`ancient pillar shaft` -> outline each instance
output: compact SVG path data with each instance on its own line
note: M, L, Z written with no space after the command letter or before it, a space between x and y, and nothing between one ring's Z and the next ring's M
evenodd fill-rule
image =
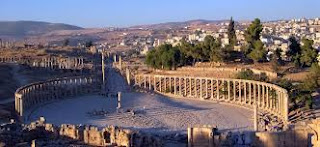
M162 92L162 77L159 77L160 82L159 80L160 83L159 84L159 89L160 91L158 92Z
M244 104L247 104L247 83L246 82L242 83L244 84Z
M182 94L182 78L179 78L179 90L181 96Z
M147 76L144 76L143 81L144 89L147 89Z
M211 80L211 99L214 99L214 82L213 81L215 80Z
M265 87L266 86L262 85L262 107L265 107Z
M231 97L230 83L230 80L228 80L227 82L228 86L227 84L228 90L227 89L228 92L228 101L230 101Z
M173 77L174 81L174 94L177 95L177 81L176 77Z
M258 87L258 107L262 106L261 105L261 88L259 84L257 85Z
M217 91L216 89L217 93L217 99L219 102L220 98L220 93L219 95L220 91L219 84L220 83L218 79L217 82Z
M204 98L203 97L203 84L202 80L204 79L199 79L200 84L199 82L200 85L200 99Z
M190 96L194 96L192 94L192 80L193 79L189 78L189 90Z
M148 84L149 88L149 90L152 90L152 88L151 84L152 86L151 81L151 75L149 75L148 79L149 81L148 82L149 86Z
M122 67L122 58L123 57L119 56L119 69L121 73Z
M251 82L247 83L249 84L249 105L252 105L252 83Z
M238 81L239 85L238 84L239 90L239 102L241 105L242 101L242 92L241 94L242 88L241 86L242 82L240 81Z
M206 87L205 92L206 94L206 98L208 98L208 79L205 79L205 83Z
M256 94L257 90L257 86L256 83L253 83L253 88L254 88L253 92L254 96L254 105L257 105L257 97L256 99L257 93Z
M258 122L259 124L258 119L258 106L256 105L254 105L254 130L257 131L258 131Z
M117 109L120 109L121 107L121 92L118 92L117 106Z
M270 105L269 92L269 86L267 86L266 89L266 95L267 103L266 106L267 104L267 109L270 109Z
M153 90L156 91L157 91L157 85L156 78L157 77L153 76L153 83L154 81L153 86L154 87Z
M288 117L289 111L289 97L287 92L285 92L284 95L284 119L285 123L284 121L285 127L288 125L289 119L289 115Z
M233 80L233 98L234 96L233 101L236 102L237 101L236 96L236 81Z

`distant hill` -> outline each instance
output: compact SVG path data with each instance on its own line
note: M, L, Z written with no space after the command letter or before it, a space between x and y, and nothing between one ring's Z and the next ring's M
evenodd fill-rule
M83 28L76 26L66 24L58 23L39 22L35 21L0 21L0 36L20 37L22 37L30 35L40 35L49 32L59 30L78 30L83 29Z
M131 28L136 28L153 29L169 29L169 28L173 29L180 28L193 25L200 25L211 24L215 24L224 22L228 22L230 20L207 20L199 19L197 20L192 20L181 22L171 22L155 24L145 25L141 25L130 27Z

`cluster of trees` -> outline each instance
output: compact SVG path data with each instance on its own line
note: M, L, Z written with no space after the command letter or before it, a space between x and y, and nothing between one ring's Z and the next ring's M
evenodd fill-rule
M185 65L191 65L198 61L205 62L223 62L234 59L232 57L240 55L234 51L234 47L237 43L235 28L235 21L231 18L228 28L229 46L222 47L220 39L215 39L214 37L209 35L205 37L204 41L195 43L188 42L183 39L177 47L165 44L158 47L154 50L150 51L147 55L146 64L154 68L161 68L170 69ZM262 31L262 25L259 19L255 19L252 23L247 29L245 33L245 37L248 44L242 48L242 53L245 58L251 59L258 62L265 61L266 57L266 51L263 46L263 44L260 40L260 36ZM176 59L173 58L176 57Z
M289 48L290 48L286 54L294 63L297 67L309 67L314 63L316 63L317 59L317 54L318 56L317 49L316 51L313 47L313 41L305 38L301 41L303 45L300 45L300 44L296 39L295 37L291 37L289 38L290 44Z
M165 44L158 47L154 50L149 51L146 57L146 64L154 68L161 69L172 69L182 65L185 60L180 51L177 47L172 47L174 46L167 44Z
M182 40L178 46L174 47L168 44L164 44L159 46L155 49L148 52L146 58L146 64L154 68L159 69L174 69L177 67L187 65L192 65L196 62L207 62L205 61L218 62L225 61L228 57L228 52L227 48L222 48L220 40L216 39L209 35L205 37L204 41L193 44L186 41Z

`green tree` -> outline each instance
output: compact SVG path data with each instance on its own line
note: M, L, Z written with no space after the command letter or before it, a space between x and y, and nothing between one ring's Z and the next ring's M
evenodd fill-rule
M245 55L249 54L252 50L254 47L255 42L259 40L260 40L260 36L263 29L260 19L256 18L249 26L246 30L244 35L245 37L246 43L247 41L247 45L244 49L244 51Z
M182 41L179 43L178 47L180 50L185 60L184 59L184 63L188 65L196 63L195 62L195 57L196 59L194 52L193 54L194 46L194 45L184 40L180 40Z
M229 44L230 48L231 48L233 49L236 44L237 41L235 29L235 23L232 17L231 17L228 27L228 34Z
M171 46L173 45L163 44L165 45L162 45L153 50L149 51L147 54L145 63L149 66L159 69L174 69L177 67L182 65L183 63L183 57L179 49L175 47Z
M248 55L248 57L256 62L263 61L265 60L267 51L264 48L264 47L263 43L259 40L255 41L253 45L253 49Z
M220 40L214 39L213 36L209 35L207 36L206 36L203 42L198 44L199 47L202 48L202 59L208 61L216 62L220 62L224 61L225 56L225 52L226 52L225 48L222 48Z
M271 63L273 71L278 72L280 64L281 65L283 65L283 61L281 57L282 50L278 48L274 51L274 52L273 56L272 54Z
M63 46L68 46L70 42L70 40L68 39L64 39L63 42Z
M300 66L301 62L300 64L301 47L300 44L296 39L296 38L292 36L289 38L290 46L289 44L289 49L286 53L286 54L294 63L297 67Z
M314 65L313 63L310 69L310 71L306 77L306 78L303 83L302 85L305 92L306 91L314 91L320 87L320 81L319 83L320 77L320 66L318 64L314 63Z
M302 66L306 66L310 67L312 64L316 62L318 53L317 52L312 46L313 46L313 41L308 39L303 38L305 39L302 40L303 46L301 48L301 52L300 61L302 65Z

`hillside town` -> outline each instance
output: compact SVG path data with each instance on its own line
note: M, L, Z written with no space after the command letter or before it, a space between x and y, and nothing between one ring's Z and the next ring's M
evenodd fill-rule
M196 21L187 25L181 24L174 27L165 27L153 29L150 27L143 27L139 28L135 27L127 28L109 28L103 29L102 34L105 33L104 37L100 37L100 39L94 41L94 45L97 50L108 47L117 51L126 51L130 50L141 55L146 55L148 51L162 44L171 44L175 46L179 44L181 40L185 40L191 43L204 41L205 37L209 35L221 40L222 47L229 46L228 29L229 21L214 22ZM263 22L263 30L260 39L263 42L265 49L271 53L277 49L281 49L283 58L287 58L285 54L289 49L290 42L289 39L291 36L295 37L299 42L304 38L309 39L314 41L313 47L317 50L320 50L320 19L318 18L311 19L301 18L298 19ZM74 39L69 41L71 46L83 48L87 46L89 41L92 43L93 39L79 38L79 41L73 37L66 37L62 38L57 36L57 39L41 44L33 43L33 38L28 38L23 41L15 41L11 39L0 39L0 48L22 47L45 46L57 46L62 45L68 39L70 38ZM246 43L244 34L246 28L251 22L236 22L235 26L236 38L236 43L233 50L240 51L242 46ZM83 34L75 32L72 35L81 36L86 36ZM110 40L106 40L106 38L112 36Z

